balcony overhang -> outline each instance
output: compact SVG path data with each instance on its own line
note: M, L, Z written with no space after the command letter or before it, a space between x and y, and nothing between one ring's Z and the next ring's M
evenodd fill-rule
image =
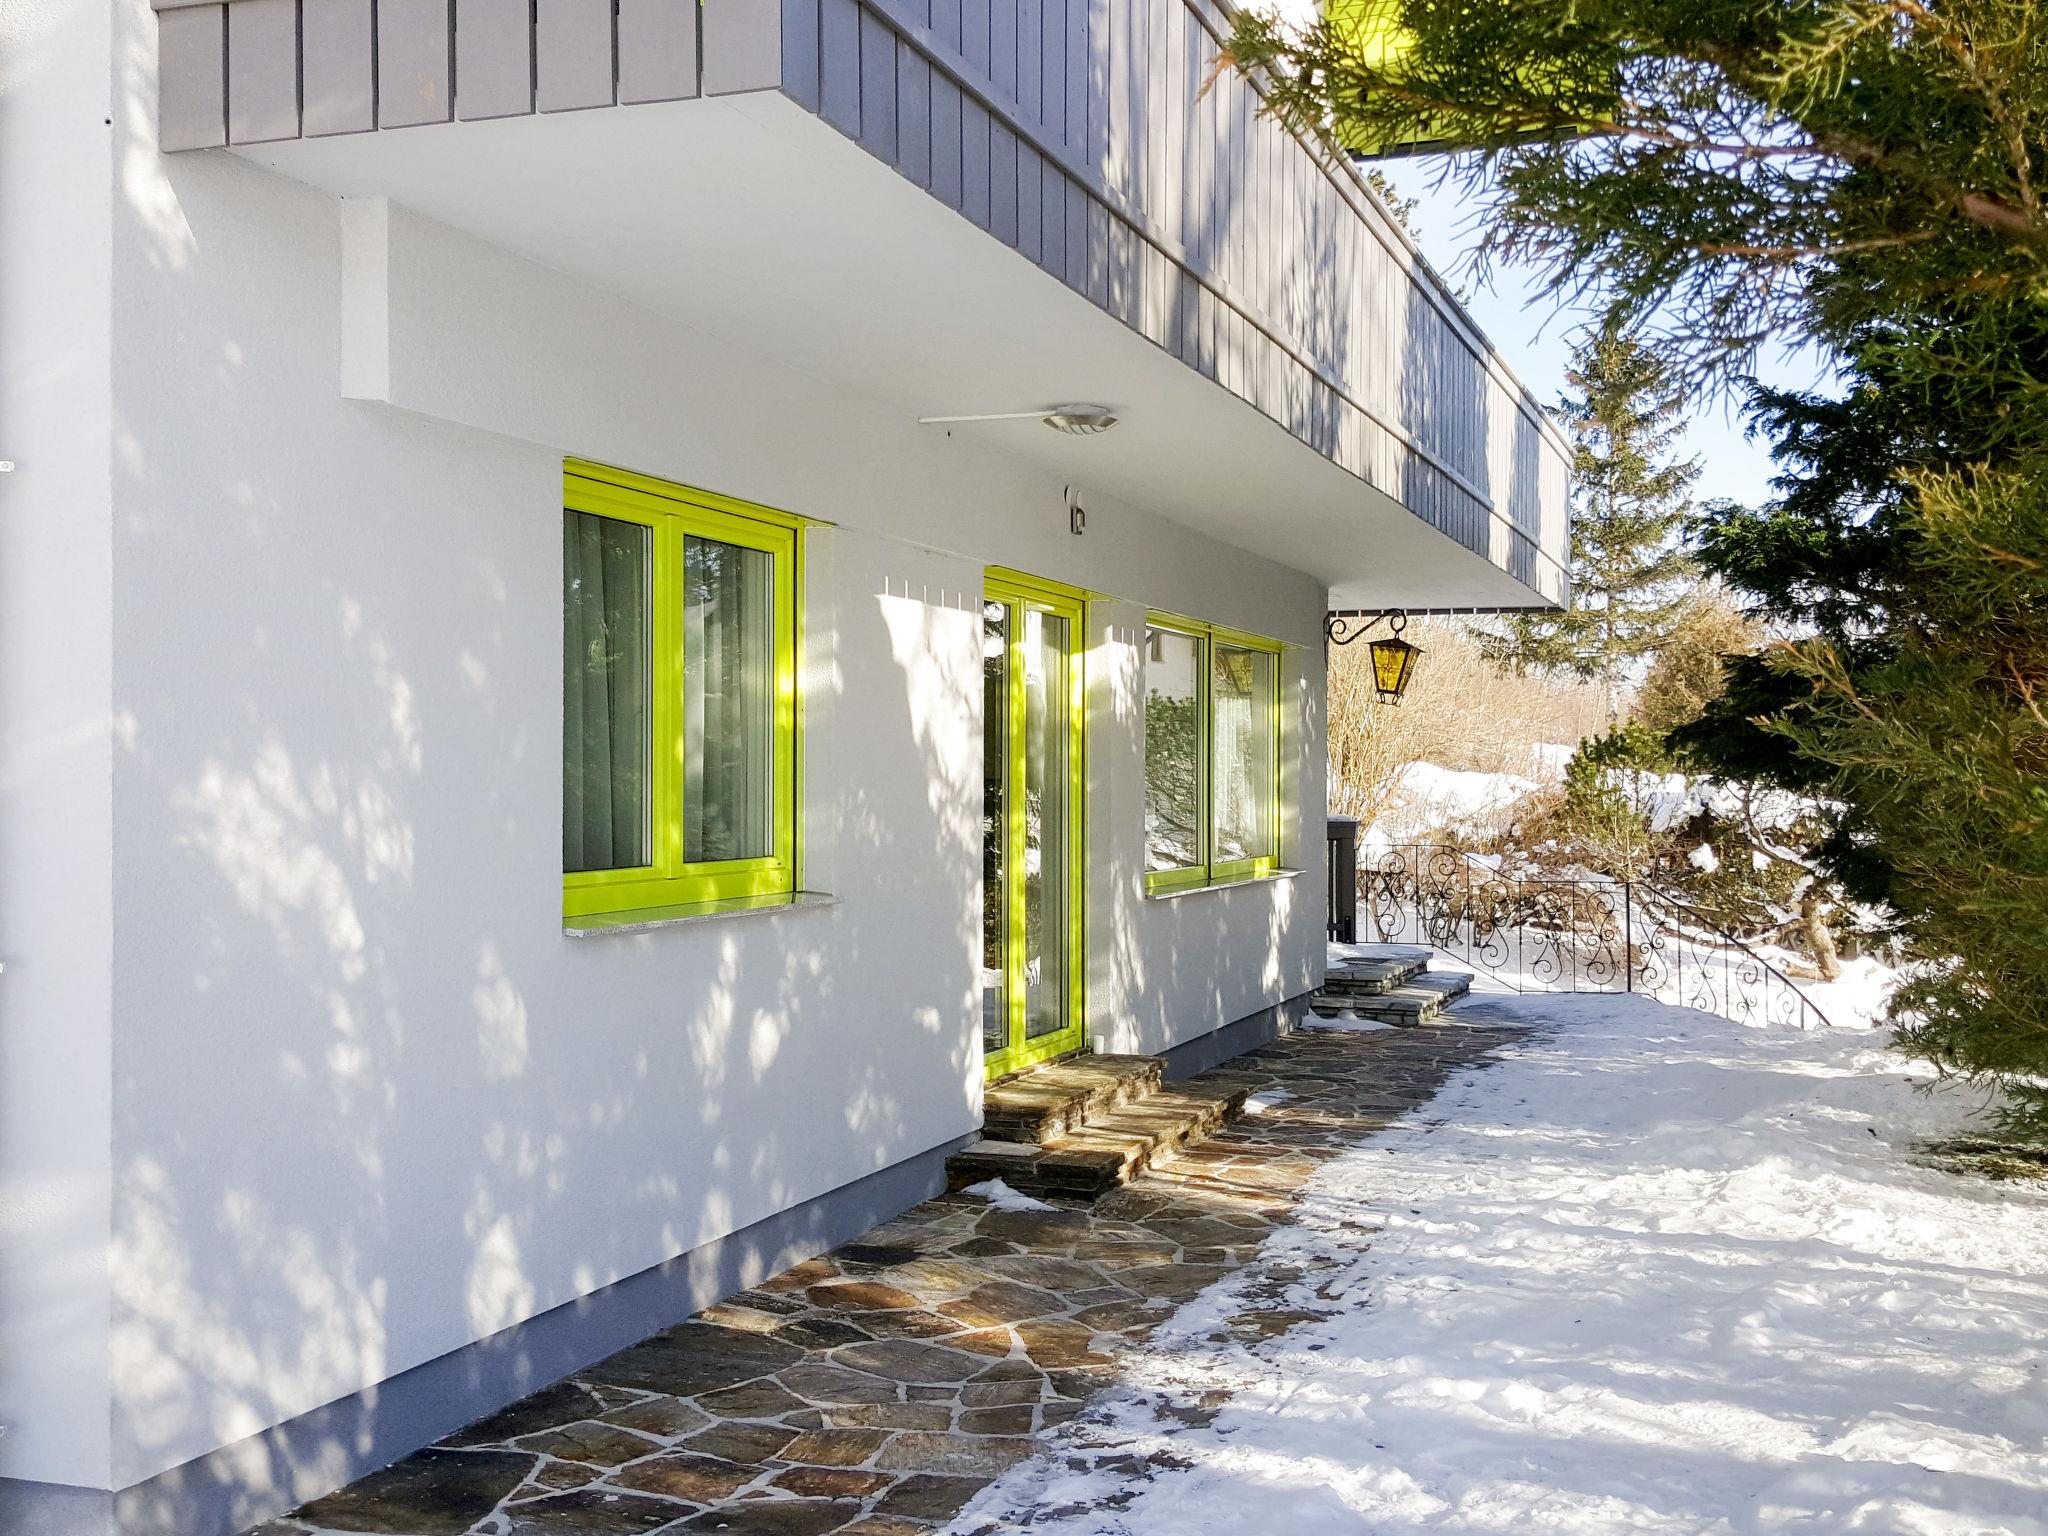
M874 397L910 417L1028 410L1072 399L1112 406L1122 423L1104 435L1071 438L1028 420L926 428L969 434L1065 478L1320 577L1337 607L1519 607L1544 600L1530 571L1549 557L1501 519L1488 554L1465 547L1232 393L1153 344L779 94L763 93L611 110L445 124L424 130L259 144L236 152L346 198L382 197L717 337Z

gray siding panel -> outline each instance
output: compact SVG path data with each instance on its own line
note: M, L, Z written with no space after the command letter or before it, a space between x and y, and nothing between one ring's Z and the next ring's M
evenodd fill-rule
M297 0L238 0L228 7L228 140L239 145L299 136Z
M1110 284L1110 234L1111 220L1107 206L1091 198L1087 211L1087 240L1088 246L1085 294L1100 308L1111 309Z
M1016 100L1026 123L1034 128L1042 128L1044 120L1043 35L1043 0L1017 0L1017 71Z
M906 42L900 42L896 50L898 116L898 146L897 165L907 177L921 186L930 187L932 174L932 127L931 118L932 72L929 62Z
M534 38L529 0L455 0L456 114L460 119L481 119L528 114L533 111Z
M1007 102L1014 102L1017 98L1018 63L1018 0L989 0L989 60L990 78L995 91Z
M612 105L615 91L613 16L612 0L536 0L536 101L541 112L572 110Z
M302 130L308 137L369 131L375 127L373 0L301 0L302 70Z
M1066 142L1067 0L1042 0L1040 28L1041 46L1040 64L1041 96L1040 119L1049 143L1063 146Z
M686 99L698 95L697 7L688 0L618 0L617 20L618 61L617 100L624 104ZM808 5L814 14L816 0L787 0L784 11Z
M381 129L450 121L453 89L449 6L446 0L377 0L378 119Z
M1018 169L1019 147L1017 135L1002 123L996 122L991 125L989 158L990 230L997 239L1014 247L1018 242Z
M1061 188L1067 204L1064 219L1066 249L1063 265L1063 275L1068 283L1086 294L1090 275L1089 244L1090 200L1085 190L1077 183L1062 177Z
M226 70L227 48L225 4L213 4L166 10L158 14L159 66L159 145L165 152L219 146L226 143Z
M1089 113L1091 66L1089 45L1091 0L1065 0L1065 75L1064 96L1065 108L1064 141L1069 150L1080 156L1085 164L1089 146Z
M1043 156L1027 143L1020 141L1017 156L1018 231L1016 244L1020 252L1033 261L1039 260L1042 252L1042 200Z
M962 143L963 98L959 85L934 70L931 80L930 119L931 188L935 196L955 210L964 210Z
M1041 158L1040 231L1039 263L1055 276L1065 278L1068 252L1066 226L1067 200L1066 196L1067 180L1057 165Z
M820 36L819 0L782 0L783 90L801 104L815 112L821 107L819 54ZM622 67L626 48L622 18L621 53Z
M969 70L977 79L990 79L993 17L993 0L960 0L961 28L960 52Z
M701 26L702 90L707 96L777 88L780 84L782 67L781 10L779 0L701 0Z
M825 120L849 135L858 136L861 128L862 102L861 53L861 12L857 0L821 0L821 111Z
M1108 308L1119 320L1135 329L1141 320L1142 280L1137 255L1138 240L1135 231L1121 219L1112 218L1109 223L1108 262Z
M992 179L992 145L994 129L988 109L969 97L963 104L963 210L971 220L986 229L992 228L993 212Z
M864 146L886 163L898 164L898 140L896 36L873 12L862 9L859 19L860 105L859 137Z

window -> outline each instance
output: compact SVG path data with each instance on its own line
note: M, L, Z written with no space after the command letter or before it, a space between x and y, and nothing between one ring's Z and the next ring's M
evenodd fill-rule
M797 519L733 500L574 461L565 474L563 526L563 857L566 917L791 894L795 888Z
M1185 620L1155 614L1148 623L1145 657L1146 794L1145 799L1146 879L1148 891L1168 891L1269 874L1277 865L1279 850L1279 645L1269 641Z
M1147 633L1145 735L1147 872L1166 873L1200 868L1206 864L1201 704L1206 638L1154 626Z

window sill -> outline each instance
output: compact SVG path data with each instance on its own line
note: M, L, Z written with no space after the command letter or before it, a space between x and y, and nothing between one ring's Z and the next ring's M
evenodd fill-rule
M1182 887L1175 889L1146 892L1145 899L1149 901L1170 901L1217 892L1289 881L1304 875L1306 871L1294 868L1278 868L1264 875L1235 878L1207 884Z
M571 938L603 937L778 914L795 910L838 906L839 897L823 892L801 891L791 895L742 898L688 905L676 905L563 919L563 934Z

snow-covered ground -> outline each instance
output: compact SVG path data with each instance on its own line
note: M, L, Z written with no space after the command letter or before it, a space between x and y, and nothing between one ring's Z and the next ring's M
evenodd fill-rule
M1511 808L1538 785L1535 780L1512 774L1455 770L1419 760L1403 767L1395 794L1375 823L1361 834L1367 849L1378 850L1416 840L1439 840L1449 833L1470 836L1493 830Z
M1565 744L1537 743L1530 748L1529 776L1514 773L1455 770L1421 759L1403 766L1389 804L1365 836L1370 845L1384 847L1417 840L1434 840L1445 834L1475 835L1498 830L1517 812L1524 797L1542 786L1560 784L1575 748ZM1707 812L1728 822L1739 822L1747 815L1761 831L1778 832L1812 814L1816 803L1784 791L1762 789L1749 794L1709 777L1610 768L1603 776L1642 816L1651 831L1663 833Z
M1457 1078L1413 1123L1329 1161L1306 1193L1301 1223L1270 1238L1257 1264L1191 1301L1133 1362L1128 1386L1054 1454L1015 1469L960 1517L960 1532L1001 1524L1139 1536L1358 1533L1913 1533L2048 1534L2048 1190L1967 1178L1916 1162L1915 1144L1964 1129L1978 1101L1962 1092L1923 1093L1929 1080L1867 1030L1752 1029L1633 996L1479 998L1466 1006L1543 1026L1488 1067ZM1248 1306L1313 1314L1262 1344L1226 1326Z

